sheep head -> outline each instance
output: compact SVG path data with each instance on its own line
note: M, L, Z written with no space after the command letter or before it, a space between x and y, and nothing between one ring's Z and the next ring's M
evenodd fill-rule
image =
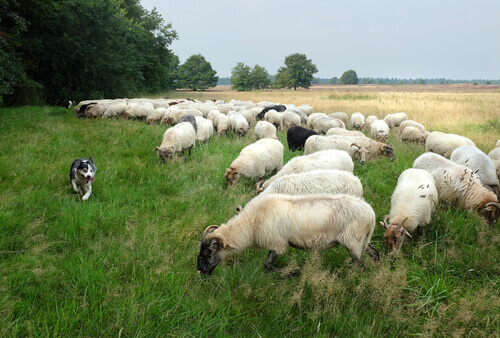
M360 162L363 166L366 162L367 150L365 147L361 147L358 145L353 143L352 145L351 143L351 147L353 147L353 146L357 148L356 151L357 154L360 160Z
M495 202L486 203L484 207L479 209L478 211L480 215L484 217L489 225L491 226L495 225L498 220L500 217L500 203Z
M227 168L225 173L226 181L226 187L232 186L236 184L239 178L239 175L236 169L232 167L228 168Z
M395 159L394 147L390 145L384 145L382 149L382 152L390 161L394 161Z
M387 220L391 215L385 215L383 222L379 223L386 228L384 236L387 242L389 252L394 252L398 251L401 247L403 243L406 236L412 237L407 230L403 227L405 222L409 219L406 217L402 222L398 223L393 223L387 224Z
M162 162L164 163L168 157L169 158L173 156L174 150L173 146L168 146L163 148L157 147L156 146L156 151L159 155Z
M386 143L386 141L387 135L382 132L379 132L377 135L377 137L378 141L382 143Z
M202 274L211 275L216 266L222 261L224 257L221 252L226 246L226 241L224 236L213 232L219 228L215 225L211 225L205 229L200 246L200 251L197 260L197 271Z

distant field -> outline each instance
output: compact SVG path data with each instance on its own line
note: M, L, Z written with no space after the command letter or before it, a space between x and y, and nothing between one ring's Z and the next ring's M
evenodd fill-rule
M382 226L377 226L371 242L382 253L382 262L377 266L365 255L366 268L356 268L342 246L320 254L291 249L277 261L277 266L301 268L299 278L264 272L264 263L267 253L263 250L249 250L228 259L217 267L212 276L203 278L196 273L196 259L203 230L209 225L223 223L233 216L237 205L245 205L255 194L254 181L242 179L231 189L225 189L224 171L243 148L255 140L253 133L238 140L232 133L196 147L191 157L179 158L160 164L155 149L167 127L120 119L76 119L71 111L52 107L0 108L0 336L239 336L271 337L352 336L458 336L495 337L500 331L500 275L499 224L491 228L475 213L444 204L439 205L431 223L421 236L415 235L395 258L387 257ZM500 91L449 92L416 92L371 90L347 91L327 88L314 90L245 92L220 91L167 93L162 96L207 99L236 99L312 105L317 111L374 114L380 117L391 112L403 111L432 130L455 132L472 138L483 150L488 151L500 137ZM363 165L355 163L354 172L363 183L365 200L373 206L379 222L389 212L391 196L398 177L425 148L420 145L400 143L393 134L387 142L394 145L397 157L393 163L382 157ZM91 198L84 203L74 194L68 181L69 166L74 158L94 156L98 168ZM278 134L285 147L284 162L300 154L287 151L285 131Z

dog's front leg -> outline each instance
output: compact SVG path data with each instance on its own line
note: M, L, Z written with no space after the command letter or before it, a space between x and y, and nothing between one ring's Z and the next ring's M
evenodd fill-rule
M79 193L79 189L77 185L74 180L71 180L71 183L73 187L75 193Z
M88 188L87 186L86 193L82 196L82 200L84 200L84 201L88 199L92 191L92 189L90 185Z

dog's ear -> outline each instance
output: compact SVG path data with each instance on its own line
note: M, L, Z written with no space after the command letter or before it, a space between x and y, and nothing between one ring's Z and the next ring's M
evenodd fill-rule
M93 164L94 164L94 161L92 156L89 157L89 162Z

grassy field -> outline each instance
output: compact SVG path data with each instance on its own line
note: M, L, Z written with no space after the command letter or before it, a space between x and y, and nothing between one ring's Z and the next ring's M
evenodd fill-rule
M277 261L277 265L302 269L299 278L264 272L264 263L267 253L263 250L248 250L221 263L209 278L196 274L196 259L203 230L210 224L221 224L233 215L238 204L245 205L254 195L254 182L242 178L233 189L225 189L224 171L243 147L254 141L253 133L240 140L231 135L219 137L194 149L191 157L178 158L161 165L154 149L160 142L166 126L149 126L140 121L76 119L71 111L50 107L0 108L0 336L264 336L470 336L493 337L500 332L499 264L500 248L498 224L491 228L473 212L441 204L423 235L413 237L395 258L387 258L382 226L377 227L371 241L382 253L381 265L376 265L365 255L366 268L355 268L343 246L318 254L291 249ZM172 97L221 98L301 104L308 103L323 112L342 111L381 115L391 112L403 111L432 130L453 131L472 138L483 150L489 151L500 136L500 92L342 92L324 89L312 91L282 91L243 93L225 91L167 93ZM354 172L362 180L366 199L373 207L379 221L389 212L391 195L398 177L424 149L421 145L401 144L392 134L387 142L395 146L397 158L393 163L383 157L363 165L356 162ZM69 167L73 158L94 156L98 170L89 201L83 202L73 192L68 180ZM285 162L297 155L285 149ZM286 134L280 131L280 140L286 145Z

